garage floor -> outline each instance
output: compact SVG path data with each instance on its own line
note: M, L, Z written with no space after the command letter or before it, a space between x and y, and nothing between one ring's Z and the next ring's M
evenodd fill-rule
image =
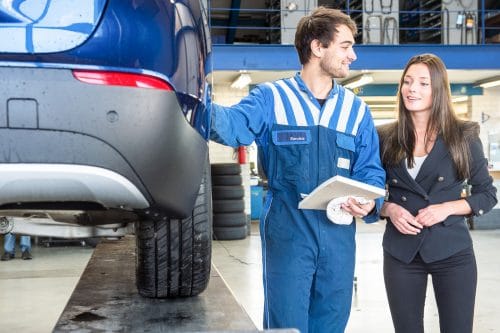
M35 246L33 250L34 260L24 261L18 259L7 262L0 262L0 320L2 331L32 332L43 333L52 331L92 253L93 249L81 247L51 247ZM357 237L358 242L356 275L357 283L351 316L346 333L392 332L390 316L386 300L382 276L382 263L381 240L384 224L367 225L359 223ZM239 303L243 306L258 328L262 328L262 294L260 246L257 223L253 223L252 235L244 240L236 241L213 241L213 263ZM474 332L481 333L500 332L500 305L498 301L500 297L500 258L498 251L500 240L500 230L476 230L472 232L474 239L479 272L479 281L476 305L475 328ZM439 333L437 313L432 292L428 296L425 323L427 333Z

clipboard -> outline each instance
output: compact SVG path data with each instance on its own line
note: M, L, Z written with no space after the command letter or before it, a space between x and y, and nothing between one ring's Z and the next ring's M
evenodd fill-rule
M327 180L314 189L312 192L299 202L298 209L308 209L325 210L329 202L337 197L350 196L356 196L363 197L367 199L375 199L380 197L384 197L386 193L385 189L341 176L337 175Z

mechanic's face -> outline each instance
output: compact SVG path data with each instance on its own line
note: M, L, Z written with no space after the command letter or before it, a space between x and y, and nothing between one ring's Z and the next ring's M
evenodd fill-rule
M338 33L335 34L334 40L326 49L320 61L320 66L323 72L333 78L344 78L348 76L350 64L357 59L357 57L353 49L354 42L354 37L350 29L344 25L337 26Z
M410 66L404 76L401 88L401 95L406 109L412 112L430 112L432 107L432 90L430 73L427 65L421 63L417 63Z

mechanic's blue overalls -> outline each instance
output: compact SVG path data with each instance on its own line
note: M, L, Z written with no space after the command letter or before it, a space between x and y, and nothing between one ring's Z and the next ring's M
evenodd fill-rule
M230 137L242 144L248 134L242 128L246 126L254 135L259 148L259 155L268 179L269 188L260 222L265 297L264 314L264 328L296 328L303 332L344 332L350 312L353 284L355 257L355 223L348 225L336 225L328 220L325 211L297 209L302 194L308 194L323 181L337 174L367 182L380 187L384 186L384 172L380 166L378 142L371 118L365 104L351 92L336 85L321 109L299 76L262 85L247 98L225 113L231 120L221 120L215 111L215 140L227 144ZM271 110L264 118L264 125L259 121L258 111L267 106ZM377 221L377 215L364 219L368 222ZM234 125L230 128L220 123L229 122ZM363 131L363 135L357 135L359 131Z

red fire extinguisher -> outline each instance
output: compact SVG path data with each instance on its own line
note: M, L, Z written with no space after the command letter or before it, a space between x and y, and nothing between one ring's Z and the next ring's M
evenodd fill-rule
M247 160L247 158L246 147L242 146L241 146L239 147L238 148L238 163L241 164L246 164Z

